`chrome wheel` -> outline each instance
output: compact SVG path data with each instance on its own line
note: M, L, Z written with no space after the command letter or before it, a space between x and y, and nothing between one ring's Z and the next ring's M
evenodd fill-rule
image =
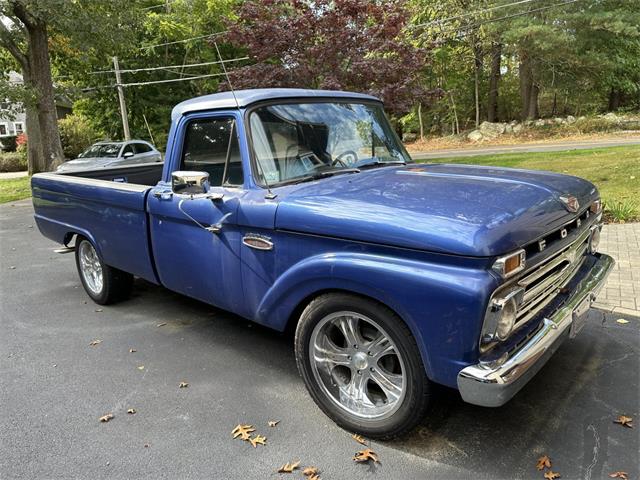
M86 286L93 294L98 295L102 292L104 281L103 269L96 251L89 241L83 240L79 246L79 260L81 273Z
M311 335L309 352L311 367L315 377L325 394L342 409L352 415L362 419L376 420L389 417L400 407L405 396L407 386L404 362L397 347L385 331L373 320L363 315L348 311L342 311L325 316L315 327Z

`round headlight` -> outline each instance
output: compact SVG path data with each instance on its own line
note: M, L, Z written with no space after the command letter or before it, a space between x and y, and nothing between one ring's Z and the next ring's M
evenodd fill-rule
M503 341L508 337L512 330L516 321L517 305L515 298L511 298L506 301L499 313L496 329L496 334L497 338Z
M590 236L589 243L589 252L592 254L596 253L600 242L600 230L598 227L594 227L592 231Z

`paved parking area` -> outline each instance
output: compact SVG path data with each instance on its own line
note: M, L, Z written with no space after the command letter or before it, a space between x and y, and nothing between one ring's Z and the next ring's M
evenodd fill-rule
M373 466L355 465L350 458L360 446L319 412L308 395L296 371L291 338L139 280L130 301L100 309L82 292L72 256L53 254L56 245L43 238L35 227L29 200L0 207L0 479L78 478L283 479L303 478L300 474L278 475L276 468L295 459L321 468L322 479L544 479L534 466L539 455L547 454L563 479L602 479L616 471L628 471L630 479L638 479L640 358L640 322L632 316L605 314L592 310L590 320L577 338L566 343L524 390L503 408L487 409L464 404L455 391L439 388L431 412L415 432L398 441L371 444L382 462ZM254 448L230 437L230 430L241 421L253 424L268 438L266 447ZM635 418L635 429L612 423L621 413ZM100 423L97 419L108 412L116 415L109 423ZM267 420L281 420L276 428L267 427ZM128 416L126 409L135 407L137 414ZM189 388L177 388L181 381L189 382ZM95 338L103 342L90 347Z

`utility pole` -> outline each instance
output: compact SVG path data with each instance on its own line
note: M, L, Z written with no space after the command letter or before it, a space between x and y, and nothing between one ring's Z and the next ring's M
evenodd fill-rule
M116 78L120 109L122 121L124 136L125 141L131 139L128 121L127 111L125 98L124 94L124 90L122 84L121 77L118 60L117 56L113 56L113 61Z

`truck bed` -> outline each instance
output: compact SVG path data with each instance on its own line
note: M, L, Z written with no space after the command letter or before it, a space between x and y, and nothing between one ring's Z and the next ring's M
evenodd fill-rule
M77 233L91 240L106 264L116 268L124 269L151 282L157 283L148 234L148 217L146 209L146 201L149 190L161 180L163 163L146 164L72 172L62 174L50 173L35 174L31 179L36 222L42 234L56 242L67 245Z

